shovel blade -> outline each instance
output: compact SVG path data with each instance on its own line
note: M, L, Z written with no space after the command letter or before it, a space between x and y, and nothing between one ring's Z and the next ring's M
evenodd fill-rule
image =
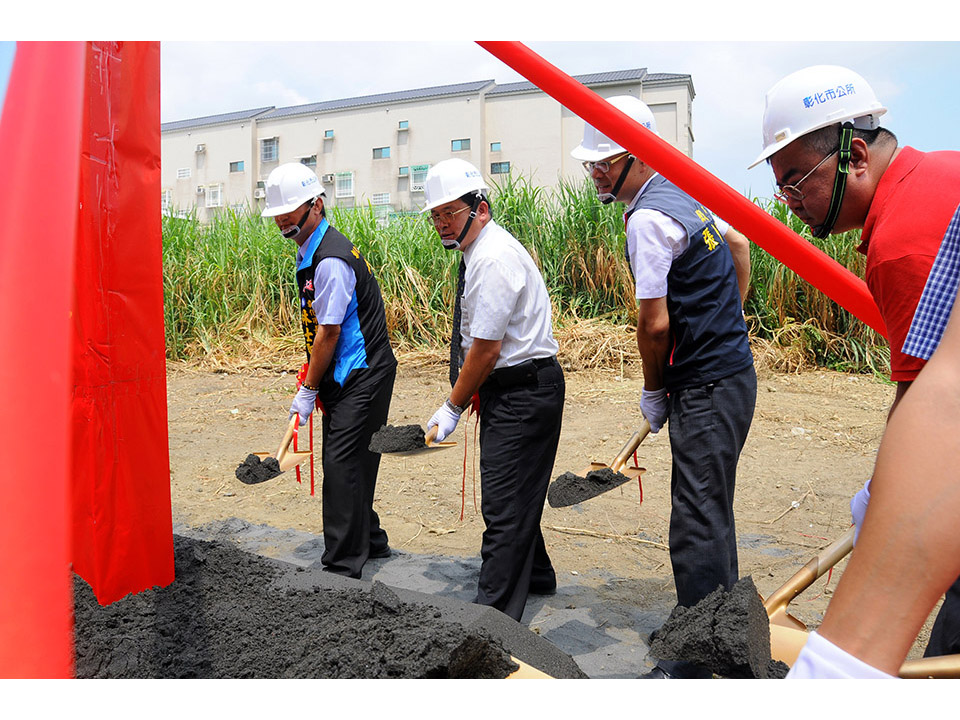
M644 468L633 466L621 468L620 473L621 474L631 479L638 479L646 469ZM594 462L582 471L581 475L585 478L588 473L595 471L605 469L610 467L608 464Z
M310 457L311 452L298 452L288 451L283 457L279 464L281 472L285 472L299 465ZM275 457L274 453L260 452L254 454L262 460L264 460L269 457Z

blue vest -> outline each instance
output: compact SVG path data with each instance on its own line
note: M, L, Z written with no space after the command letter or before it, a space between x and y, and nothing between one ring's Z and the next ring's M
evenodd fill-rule
M651 180L634 209L653 209L670 217L683 225L689 239L688 249L673 261L667 277L667 302L673 346L664 380L668 392L707 384L741 371L753 363L746 325L743 317L736 274L729 248L716 226L709 211L663 177L658 175Z
M389 341L382 298L377 282L367 262L351 242L324 219L308 240L303 259L296 272L301 308L301 319L308 362L319 325L312 305L315 298L314 279L318 263L326 257L339 257L350 266L356 276L356 286L345 315L333 358L320 382L318 396L323 401L334 401L350 382L357 377L356 371L366 368L377 369L396 364Z

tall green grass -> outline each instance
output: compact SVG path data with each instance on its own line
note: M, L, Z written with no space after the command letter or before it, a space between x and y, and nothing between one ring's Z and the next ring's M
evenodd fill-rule
M168 354L171 359L194 359L216 354L239 356L301 348L294 270L295 244L281 237L273 223L252 212L223 211L207 226L194 218L163 218L165 316ZM590 183L561 182L555 190L545 190L521 177L509 176L491 192L495 219L526 246L541 268L551 296L558 335L587 319L599 328L597 344L603 335L622 330L637 319L632 283L623 253L622 205L600 205ZM442 347L448 342L458 253L444 251L426 215L399 215L387 224L369 206L352 209L330 208L329 221L355 243L368 260L381 285L391 337L400 351ZM882 372L886 365L885 343L872 331L756 246L751 247L751 292L745 308L754 336L783 353L788 367L818 365L860 372ZM770 204L766 210L861 276L863 258L854 251L858 240L853 233L814 242L800 222L781 205Z

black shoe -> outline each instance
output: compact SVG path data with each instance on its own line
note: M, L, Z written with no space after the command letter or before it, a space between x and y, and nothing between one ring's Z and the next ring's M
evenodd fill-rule
M557 588L555 583L551 585L535 585L531 584L529 588L528 593L532 595L543 596L552 596L556 594Z
M383 549L377 551L371 550L368 556L369 559L379 559L391 557L392 553L392 549L388 546Z
M669 662L669 669L659 663L650 671L640 676L640 679L710 679L714 676L711 671L704 667L694 663L684 662Z
M639 679L676 679L671 675L659 665L655 665L653 669L646 673L639 676Z

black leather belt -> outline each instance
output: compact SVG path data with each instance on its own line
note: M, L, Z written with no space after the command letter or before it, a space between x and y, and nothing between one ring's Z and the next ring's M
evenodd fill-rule
M548 367L558 365L556 357L552 356L547 358L540 358L528 360L513 366L496 369L488 377L487 382L501 388L509 388L536 384L539 370Z

